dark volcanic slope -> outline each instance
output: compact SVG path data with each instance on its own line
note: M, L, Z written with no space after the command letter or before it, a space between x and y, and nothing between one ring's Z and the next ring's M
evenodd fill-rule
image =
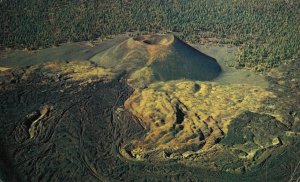
M171 46L171 53L162 58L158 58L151 66L153 70L154 76L157 80L176 80L184 78L186 79L207 81L208 80L212 80L217 77L218 77L221 72L221 68L214 58L208 56L200 52L174 36L174 41Z

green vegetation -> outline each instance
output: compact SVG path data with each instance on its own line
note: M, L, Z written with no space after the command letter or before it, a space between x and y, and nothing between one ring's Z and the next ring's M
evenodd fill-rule
M113 35L128 32L141 32L145 33L154 32L177 32L180 37L187 41L194 42L200 42L200 38L213 38L213 42L238 45L240 50L236 58L236 66L249 67L259 70L267 69L278 65L286 61L300 57L300 2L296 0L226 0L222 1L212 0L200 0L196 1L180 0L148 0L144 1L136 0L96 0L92 1L82 0L31 0L27 1L15 0L1 0L0 5L0 44L4 47L25 48L36 49L42 47L47 47L70 41L93 40L97 38L107 38Z

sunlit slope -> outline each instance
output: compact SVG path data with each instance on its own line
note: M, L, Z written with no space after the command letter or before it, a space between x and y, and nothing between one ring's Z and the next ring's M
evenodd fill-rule
M143 78L146 83L153 81L163 81L183 79L200 80L204 81L207 80L211 80L217 77L221 72L221 68L216 60L202 53L188 45L172 35L151 35L147 36L142 36L134 38L131 38L105 51L98 54L91 58L94 63L105 68L110 68L117 72L121 72L125 70L130 74L129 83L135 86L140 85L139 79Z
M142 46L131 38L127 40L108 49L108 50L101 52L97 54L93 57L90 60L100 66L107 68L111 68L118 72L126 70L128 72L144 67L146 63L147 59L147 53L145 47L140 47Z

